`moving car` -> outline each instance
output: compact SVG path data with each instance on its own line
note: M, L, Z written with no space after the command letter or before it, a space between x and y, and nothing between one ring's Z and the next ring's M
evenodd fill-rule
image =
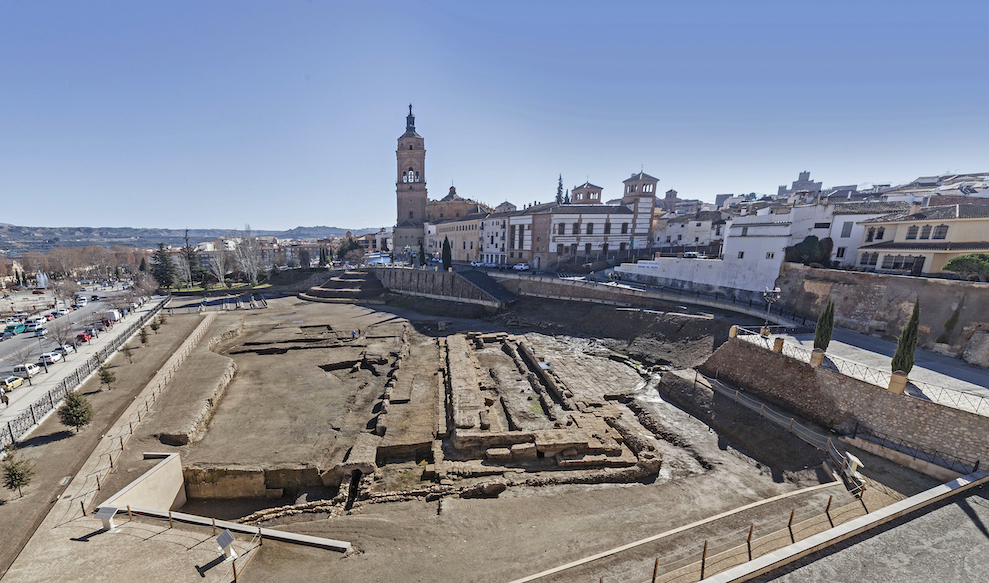
M528 263L524 262L520 263L518 263L513 266L513 269L517 271L528 271L530 268Z
M37 336L44 336L48 334L48 330L46 327L40 326L35 329L34 334Z
M36 289L32 291L32 294L37 295L42 295L45 293L44 290L43 290Z
M8 377L0 379L0 385L4 390L9 392L15 388L19 387L23 383L23 379L19 377L15 376L8 376Z
M88 341L91 339L91 335L87 332L84 331L76 335L76 340L82 342Z
M6 328L6 332L11 332L12 334L16 334L24 332L26 327L24 323L18 323L14 324L8 324Z
M54 352L61 354L63 356L67 356L71 350L73 352L73 347L67 344L63 344L55 348Z
M47 352L41 354L39 358L39 363L52 364L62 359L62 355L57 352Z

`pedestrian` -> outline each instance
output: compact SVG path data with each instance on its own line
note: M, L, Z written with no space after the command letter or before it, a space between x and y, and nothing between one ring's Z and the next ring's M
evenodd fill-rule
M4 407L9 407L9 398L3 388L0 388L0 401L6 406Z
M352 340L356 338L356 330L352 330Z

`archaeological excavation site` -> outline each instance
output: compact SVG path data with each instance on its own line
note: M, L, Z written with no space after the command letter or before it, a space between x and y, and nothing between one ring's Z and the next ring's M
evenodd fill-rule
M165 580L226 579L225 563L209 563L211 532L231 530L243 555L238 581L277 581L607 581L696 580L701 547L728 567L741 561L735 550L747 531L758 554L788 545L796 524L807 533L825 528L816 522L825 508L832 523L861 516L879 498L859 499L838 476L826 452L723 395L697 369L730 343L730 330L745 316L696 312L681 305L618 306L521 297L504 309L386 293L365 274L342 274L302 294L268 299L262 309L203 309L202 298L172 298L165 330L183 330L177 350L127 412L94 478L82 508L115 508L135 537L88 537L88 562L126 550L142 554L173 536L178 546L148 559L148 569ZM897 477L869 493L890 503L930 486L934 481L861 452L871 470Z

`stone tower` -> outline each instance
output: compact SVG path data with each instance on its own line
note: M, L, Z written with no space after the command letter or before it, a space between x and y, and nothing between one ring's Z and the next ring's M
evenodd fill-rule
M397 199L397 218L396 225L401 225L407 221L421 226L426 218L427 193L424 166L425 151L423 138L415 130L415 120L410 103L405 133L398 138L396 191Z

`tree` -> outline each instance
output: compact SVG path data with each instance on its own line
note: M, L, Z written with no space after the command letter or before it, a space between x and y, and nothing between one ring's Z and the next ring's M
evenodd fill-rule
M192 277L192 270L188 259L184 254L179 254L174 257L177 275L180 282L186 285L187 289L191 288Z
M560 174L558 180L558 185L556 195L556 203L561 206L564 202L564 192L562 180L562 174Z
M147 258L142 256L141 261L138 270L141 272L147 272L148 270Z
M23 497L22 488L30 484L34 474L34 466L26 460L17 460L16 449L12 444L4 456L0 468L2 472L3 483L5 488L11 490L17 489L20 497Z
M99 368L99 376L101 384L107 384L108 390L112 390L112 385L116 380L115 374L105 365Z
M785 248L785 260L794 263L802 263L806 265L815 264L830 266L830 257L833 246L833 242L829 237L822 240L813 235L809 235L802 241L791 247Z
M73 325L66 319L61 318L48 325L49 337L57 343L59 347L67 345L73 342ZM64 354L66 360L68 355Z
M62 424L74 428L78 434L79 429L89 424L93 420L94 412L91 403L83 396L73 392L69 392L66 396L63 403L57 412L59 420Z
M819 317L815 331L814 348L826 351L831 339L834 326L834 304L830 299L827 305Z
M130 364L133 364L133 358L132 360L133 352L133 348L129 347L130 346L126 346L120 349L120 350L127 358Z
M240 236L236 247L234 251L234 257L239 267L247 277L252 286L258 284L258 278L261 268L261 243L259 239L251 234L250 225L245 225L245 230Z
M54 295L59 299L63 300L69 303L81 289L79 285L73 281L66 279L54 283L51 287Z
M344 260L349 252L359 249L363 250L360 243L351 237L349 237L339 245L337 251L337 258L340 260Z
M942 267L942 270L957 273L968 278L974 277L983 282L989 281L989 254L981 253L973 253L959 256L951 259Z
M194 281L201 282L207 271L203 266L199 253L195 246L190 243L189 236L189 230L186 228L184 238L185 245L182 249L181 252L188 266L189 272L188 281Z
M564 199L564 203L562 204L571 204L571 200L569 192L569 189L567 189Z
M448 270L452 265L452 249L448 237L444 237L444 240L442 248L442 263L444 270Z
M419 242L419 266L421 267L426 265L426 260L427 260L423 242L421 239Z
M902 371L906 373L910 372L914 364L914 355L918 341L920 307L918 299L915 303L911 317L899 336L896 350L892 359L891 365L893 372Z
M148 342L148 333L146 328L142 327L139 334L140 340L142 344L146 345Z
M151 275L157 282L160 287L167 288L173 286L177 278L177 271L171 257L169 252L165 249L164 243L159 243L158 248L152 256Z
M32 376L29 371L27 365L35 363L37 359L36 356L36 351L33 343L18 348L11 353L12 362L16 365L21 365L25 367L27 378L29 385L33 385Z
M160 325L158 321L152 321L150 324L151 329L157 334L160 327Z

